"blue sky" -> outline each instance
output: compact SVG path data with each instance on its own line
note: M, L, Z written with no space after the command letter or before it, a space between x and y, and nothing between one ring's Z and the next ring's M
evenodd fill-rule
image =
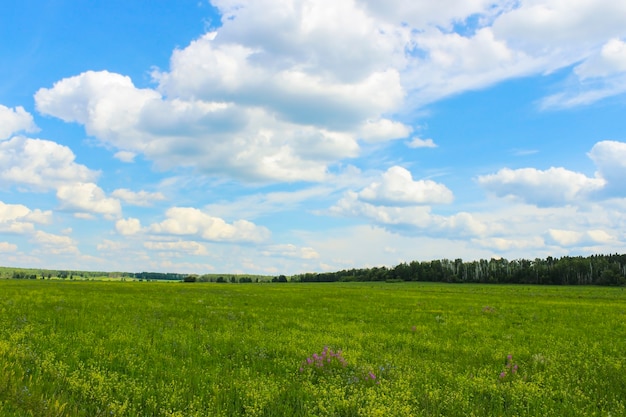
M626 3L604 0L467 1L337 0L331 1L264 0L91 1L33 0L0 4L0 264L10 266L100 270L283 274L396 264L407 260L520 258L626 252Z

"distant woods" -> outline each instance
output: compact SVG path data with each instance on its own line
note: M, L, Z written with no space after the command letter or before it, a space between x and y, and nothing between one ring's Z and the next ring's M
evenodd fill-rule
M29 279L112 280L166 281L230 283L244 283L331 282L374 281L393 282L416 281L429 282L559 285L600 285L615 286L626 285L626 254L615 254L554 258L528 260L524 259L508 260L503 258L465 262L461 259L451 260L447 259L405 263L401 263L393 267L379 267L343 270L335 272L313 273L304 273L291 276L233 275L207 274L203 275L153 272L130 273L120 272L68 271L10 268L0 267L0 278Z
M380 281L395 282L410 281L464 283L529 284L552 285L626 285L626 254L616 255L595 255L587 257L569 257L526 260L527 259L509 260L503 258L465 262L460 259L450 260L446 259L430 261L403 263L391 268L383 267L344 270L336 272L299 274L291 277L291 281L306 282L323 282Z

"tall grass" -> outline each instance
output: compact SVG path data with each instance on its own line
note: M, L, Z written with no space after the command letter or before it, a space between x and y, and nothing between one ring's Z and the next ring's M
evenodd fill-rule
M418 284L267 284L259 285L108 282L0 281L0 416L386 416L551 416L626 415L626 293L620 288L499 286ZM342 357L321 366L303 364L325 351Z

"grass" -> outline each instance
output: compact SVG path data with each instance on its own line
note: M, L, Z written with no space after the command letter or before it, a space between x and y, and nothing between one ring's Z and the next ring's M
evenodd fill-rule
M81 282L0 280L0 416L387 416L610 416L626 415L626 293L622 288L459 285L404 283L264 284L255 285L130 282ZM336 356L340 350L342 361L335 360L326 367L302 366L314 354L321 355L325 348Z

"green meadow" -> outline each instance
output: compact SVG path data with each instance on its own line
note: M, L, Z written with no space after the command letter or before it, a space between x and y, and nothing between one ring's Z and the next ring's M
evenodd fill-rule
M58 281L50 280L0 280L0 416L483 416L626 416L626 291L622 288L517 286L404 283L252 284Z

